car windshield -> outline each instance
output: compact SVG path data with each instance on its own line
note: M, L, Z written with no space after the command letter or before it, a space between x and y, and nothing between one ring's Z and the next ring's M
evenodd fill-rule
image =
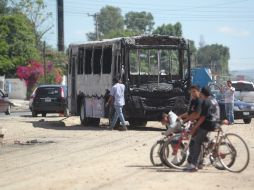
M40 98L49 97L55 98L53 97L59 97L60 95L60 88L58 87L41 87L43 88L38 88L36 94L37 97L42 97Z
M233 83L232 85L235 89L237 91L254 91L254 88L252 84L240 83Z

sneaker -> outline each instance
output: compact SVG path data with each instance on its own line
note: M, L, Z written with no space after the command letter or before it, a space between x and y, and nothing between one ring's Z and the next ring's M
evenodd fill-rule
M180 162L178 157L176 156L178 155L175 155L172 161L172 164L176 165L180 163L178 162Z
M195 172L197 171L197 169L195 165L188 163L187 163L185 168L183 169L184 171Z
M119 131L127 131L127 127L125 126L121 126L120 128L119 126Z

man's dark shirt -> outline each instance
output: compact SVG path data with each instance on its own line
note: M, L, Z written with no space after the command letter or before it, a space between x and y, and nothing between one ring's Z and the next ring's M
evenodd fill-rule
M194 112L201 113L202 107L201 109L202 104L202 100L199 98L194 98L196 99L192 99L189 106L188 113L189 115Z
M200 126L200 128L210 131L213 131L215 129L219 122L219 115L218 104L216 100L215 101L215 106L212 102L210 98L203 100L202 105L201 117L202 116L206 117L205 118L205 120Z

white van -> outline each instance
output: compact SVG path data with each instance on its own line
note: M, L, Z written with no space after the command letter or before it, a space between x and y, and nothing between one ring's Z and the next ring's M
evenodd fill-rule
M245 102L252 103L254 103L254 86L253 82L245 81L232 81L232 85L235 89L236 90L235 93L235 97L236 97L241 100Z

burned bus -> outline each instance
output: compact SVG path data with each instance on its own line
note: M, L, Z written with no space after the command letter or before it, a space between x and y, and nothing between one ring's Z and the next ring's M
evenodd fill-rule
M109 117L109 110L105 105L109 97L109 93L112 86L112 80L115 76L119 77L126 86L125 95L126 104L124 107L124 116L131 126L144 125L148 121L157 120L159 114L172 110L179 114L185 111L188 103L189 96L188 91L191 79L190 72L190 54L188 44L188 40L179 37L165 36L136 36L134 37L126 37L107 40L89 42L80 44L71 44L69 47L68 88L68 106L71 114L80 116L81 123L84 125L98 125L101 117Z

